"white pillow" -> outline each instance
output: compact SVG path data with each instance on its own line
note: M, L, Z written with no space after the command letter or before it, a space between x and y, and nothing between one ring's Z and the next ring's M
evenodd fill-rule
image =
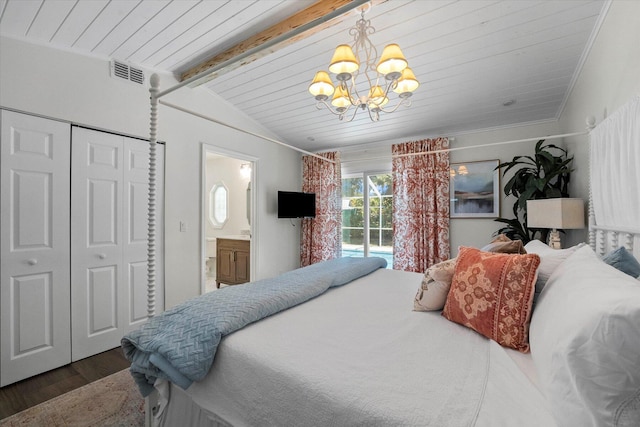
M584 242L572 247L564 249L553 249L546 244L538 240L532 240L525 245L524 247L527 253L539 254L541 261L538 270L538 277L536 282L535 297L537 301L537 295L541 292L554 270L568 257L585 244Z
M588 246L583 246L568 258L555 270L537 301L530 327L530 340L532 357L538 376L559 426L640 426L640 286L636 280L602 262Z
M414 311L431 311L442 310L445 304L451 285L453 275L455 270L456 258L455 258L433 265L426 271L420 287L414 299Z

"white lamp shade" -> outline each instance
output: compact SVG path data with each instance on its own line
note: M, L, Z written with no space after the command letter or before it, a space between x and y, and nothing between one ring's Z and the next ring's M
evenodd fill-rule
M369 94L369 108L373 109L374 108L378 108L386 105L389 101L388 97L386 97L384 91L381 86L375 85L370 89Z
M397 85L394 91L399 94L404 93L409 93L414 91L418 88L419 84L411 68L407 67L402 72L402 77L398 80Z
M527 227L532 228L565 229L580 229L585 227L584 202L582 199L574 198L554 198L550 199L527 200Z
M334 107L339 108L348 108L351 104L350 98L349 96L349 92L339 85L337 86L331 103Z
M359 63L350 45L344 44L337 46L329 66L330 72L337 74L346 73L350 74L359 69Z
M390 73L400 73L409 65L398 44L388 44L384 49L379 63L376 68L379 73L385 76Z
M309 87L309 91L314 97L321 96L326 96L327 98L332 95L334 91L334 87L329 76L327 72L323 71L318 71Z

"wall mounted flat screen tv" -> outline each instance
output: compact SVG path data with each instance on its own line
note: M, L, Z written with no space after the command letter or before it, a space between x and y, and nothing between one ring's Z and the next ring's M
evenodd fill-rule
M316 214L316 210L315 193L292 192L286 191L278 191L278 218L315 218Z

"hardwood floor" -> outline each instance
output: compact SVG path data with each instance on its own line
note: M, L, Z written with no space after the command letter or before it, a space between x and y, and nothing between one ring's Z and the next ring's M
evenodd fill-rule
M0 389L0 419L4 418L53 398L129 367L130 363L124 356L121 347L113 349L59 368L24 380L7 386Z

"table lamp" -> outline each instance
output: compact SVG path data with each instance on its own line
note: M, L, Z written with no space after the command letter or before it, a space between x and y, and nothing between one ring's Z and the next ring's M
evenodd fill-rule
M552 229L549 235L549 246L555 249L561 249L560 237L558 229L580 229L585 227L584 214L584 200L576 198L554 198L550 199L527 200L527 224L528 228L543 228Z

